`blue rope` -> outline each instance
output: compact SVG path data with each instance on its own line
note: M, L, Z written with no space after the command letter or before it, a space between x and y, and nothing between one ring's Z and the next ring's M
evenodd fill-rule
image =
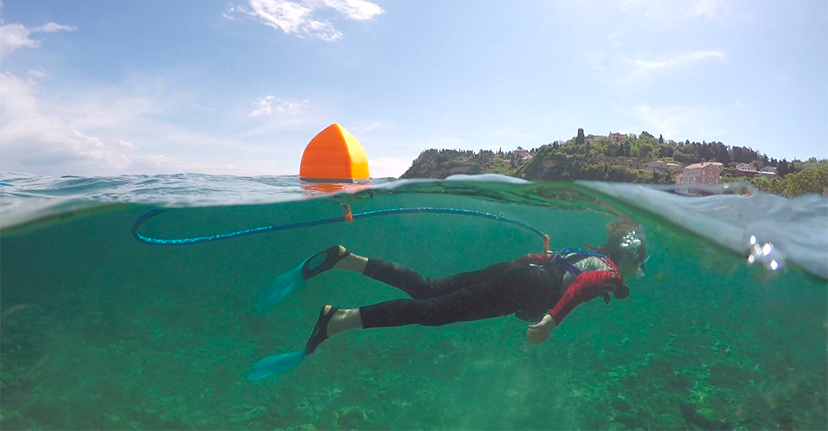
M609 259L607 255L592 251L587 251L576 248L568 247L558 252L561 255L576 254L594 256Z
M210 242L269 232L305 227L323 225L347 221L345 216L309 221L298 222L267 226L227 233L198 237L175 239L164 239L147 237L138 232L139 228L150 219L166 211L162 209L150 209L140 216L134 223L131 229L132 235L139 241L147 244L158 245L184 245ZM470 210L448 208L419 207L415 208L403 208L379 210L353 214L353 220L386 215L420 213L455 214L485 218L515 225L531 231L539 236L543 240L546 236L543 232L536 228L523 222L502 215Z

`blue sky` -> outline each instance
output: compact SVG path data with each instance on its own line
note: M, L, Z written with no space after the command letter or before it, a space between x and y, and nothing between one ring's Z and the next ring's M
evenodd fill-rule
M372 177L400 176L421 151L429 148L494 149L530 148L573 137L580 127L593 134L650 132L670 140L721 141L730 146L749 146L775 158L828 158L828 1L693 0L403 1L379 0L117 1L3 0L0 6L0 170L50 175L103 175L193 172L242 175L297 174L302 152L312 136L336 121L358 138L368 154Z

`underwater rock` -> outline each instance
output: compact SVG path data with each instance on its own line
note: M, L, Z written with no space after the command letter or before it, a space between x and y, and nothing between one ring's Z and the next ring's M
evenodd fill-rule
M345 430L359 430L365 428L366 419L366 415L364 411L357 409L352 409L343 413L338 413L336 421L338 428Z
M709 419L699 413L693 405L679 401L679 407L683 420L689 425L693 425L703 430L727 430L732 428L723 421L720 421Z

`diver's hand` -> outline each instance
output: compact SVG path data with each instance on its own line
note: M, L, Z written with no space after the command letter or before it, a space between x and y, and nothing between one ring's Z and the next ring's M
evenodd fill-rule
M557 325L557 324L550 314L545 314L542 320L537 324L528 326L527 334L529 342L535 344L539 344L548 339L550 335Z

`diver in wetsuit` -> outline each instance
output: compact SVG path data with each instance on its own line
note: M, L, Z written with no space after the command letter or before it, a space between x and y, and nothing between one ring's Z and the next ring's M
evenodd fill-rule
M309 355L326 339L340 332L358 328L393 327L414 324L435 326L515 314L519 318L532 322L527 331L528 340L536 345L545 341L557 325L579 304L601 296L609 304L611 292L616 299L628 298L629 290L622 280L642 270L646 257L646 247L639 227L627 222L613 221L607 225L608 243L587 252L569 249L553 254L528 255L511 262L496 263L484 269L437 279L428 279L397 264L355 255L338 244L306 260L301 276L307 280L331 268L353 271L400 289L412 299L398 299L353 309L339 309L330 305L324 305L304 351Z

